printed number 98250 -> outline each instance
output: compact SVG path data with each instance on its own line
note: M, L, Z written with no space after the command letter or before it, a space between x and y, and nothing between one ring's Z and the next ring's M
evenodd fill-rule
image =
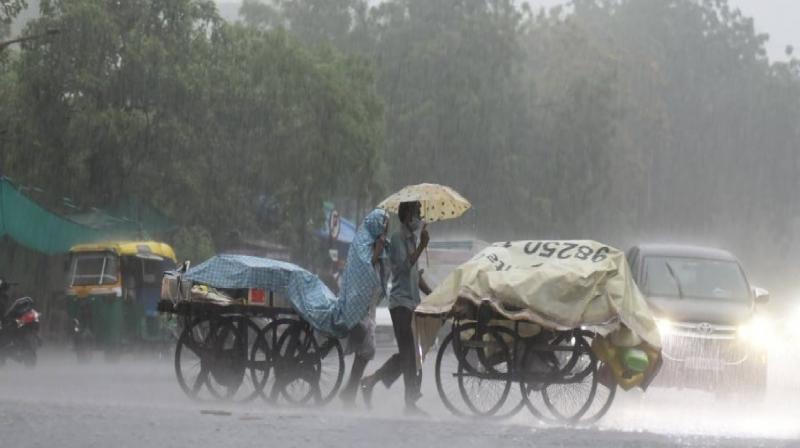
M568 242L549 241L551 242L530 242L526 243L523 250L527 255L537 255L546 258L568 259L575 258L581 260L590 260L596 263L605 260L610 250L608 247L604 246L595 251L589 246Z

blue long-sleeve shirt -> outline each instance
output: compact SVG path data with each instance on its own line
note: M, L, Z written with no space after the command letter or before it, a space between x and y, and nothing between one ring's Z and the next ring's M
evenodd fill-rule
M389 258L391 269L391 289L389 295L389 308L404 307L414 310L420 302L419 275L417 263L411 264L410 256L416 251L417 243L415 234L409 230L403 223L390 237Z

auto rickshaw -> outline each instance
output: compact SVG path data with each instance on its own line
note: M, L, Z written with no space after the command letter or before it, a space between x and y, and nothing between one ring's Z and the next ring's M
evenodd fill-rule
M126 349L144 345L162 345L170 340L171 334L166 322L159 314L157 309L163 272L176 268L176 259L173 249L167 244L154 241L122 241L79 245L71 248L68 268L67 301L67 310L72 326L71 331L78 361L83 362L90 358L93 350L98 349L104 352L107 360L114 360Z

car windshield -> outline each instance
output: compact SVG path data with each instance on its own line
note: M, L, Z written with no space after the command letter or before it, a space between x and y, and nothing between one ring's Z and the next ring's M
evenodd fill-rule
M749 292L746 281L738 263L733 261L672 257L646 257L644 264L645 272L643 286L645 293L651 296L700 298L704 299L745 300L749 299Z
M73 255L71 269L71 284L75 286L102 285L109 285L117 283L118 273L119 269L117 256L109 253L85 253Z

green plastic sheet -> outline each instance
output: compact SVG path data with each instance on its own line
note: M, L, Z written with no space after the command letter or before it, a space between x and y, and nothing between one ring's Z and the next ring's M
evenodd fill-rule
M0 178L0 237L7 237L19 244L32 250L49 255L68 252L71 247L77 244L138 237L140 231L138 223L128 223L100 228L84 225L48 211L25 195L7 178Z

